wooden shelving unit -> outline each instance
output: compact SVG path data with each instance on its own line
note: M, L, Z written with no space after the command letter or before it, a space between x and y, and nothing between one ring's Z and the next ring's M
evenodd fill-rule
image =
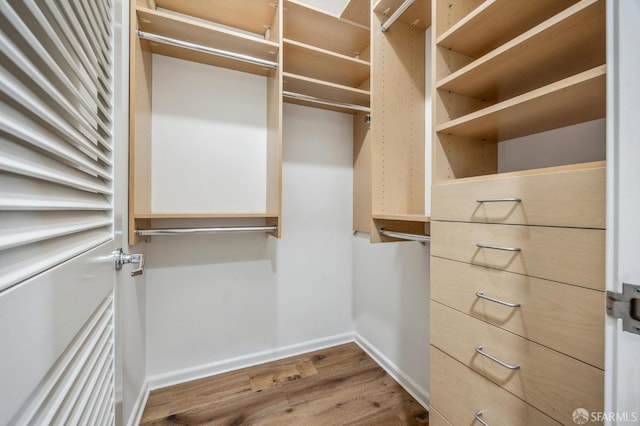
M437 28L444 33L437 35L436 43L439 47L453 50L459 53L472 57L477 57L500 46L531 28L562 11L578 1L576 0L539 0L535 1L523 0L490 0L484 1L464 17L448 28L444 19ZM444 15L440 10L439 16ZM444 3L438 7L445 7Z
M521 94L533 88L547 84L603 64L605 53L605 38L604 5L598 1L578 4L554 16L460 69L440 79L436 84L437 89L453 92L460 95L491 101L505 99ZM555 51L553 57L547 53L551 50ZM493 35L493 31L484 33Z
M367 209L360 202L354 210L354 223L359 224L357 230L370 233L371 242L399 241L381 234L379 229L422 235L428 232L429 218L425 206L425 78L427 67L425 56L425 28L430 27L430 1L416 0L385 33L379 28L404 2L380 0L373 8L371 32L372 36L371 113L372 119L370 140L354 149L354 186L359 194L357 198L370 203ZM370 196L361 195L366 191L370 192Z
M205 0L181 1L171 0L140 1L132 2L132 14L136 19L131 19L130 128L130 143L129 240L132 245L141 240L134 232L139 229L151 229L152 221L161 219L175 221L198 219L263 219L266 226L277 226L277 231L271 235L279 237L281 233L280 213L281 209L282 119L282 0L221 0L214 3ZM176 58L264 76L267 94L266 113L266 202L263 211L238 213L207 211L171 213L153 211L151 199L151 155L153 144L151 128L152 102L152 68L153 54L171 56ZM207 47L271 62L273 67L246 62L240 58L221 57L210 52ZM138 38L138 30L154 35L196 45L196 49L168 43L163 38L159 41Z
M452 0L434 3L433 81L433 159L431 268L431 352L439 357L431 366L432 411L441 414L444 422L470 424L484 412L483 422L513 424L571 423L570 407L581 406L592 412L603 409L603 363L606 165L596 154L585 158L571 142L568 129L527 138L532 135L606 117L605 0ZM482 353L482 348L455 346L478 337L519 368L500 378L482 362L466 362ZM567 305L578 300L575 311L563 310L564 320L549 319L555 304ZM566 337L556 340L558 323L574 325L584 330L567 330ZM458 360L455 383L442 365ZM529 357L536 346L554 355L541 364L543 356ZM500 394L517 396L515 401L491 406ZM489 339L499 334L518 338L495 345ZM572 376L591 377L583 385L575 387ZM543 381L538 380L542 371L558 371ZM547 398L558 388L564 389L562 398ZM511 154L524 161L509 164ZM538 152L542 137L549 144ZM442 324L456 324L443 332ZM464 395L457 393L460 388L469 389ZM603 157L605 150L593 149Z
M519 2L496 1L480 3L475 8L468 2L455 2L454 7L444 9L441 3L436 4L436 14L444 14L436 21L445 28L437 27L436 32L442 34L436 39L433 54L435 96L434 109L434 182L497 173L497 142L605 117L606 108L605 29L604 1L590 0L559 2L536 2L522 9L513 10ZM480 23L492 26L486 37L477 34ZM471 47L459 42L453 43L456 37L477 46ZM516 14L513 23L505 13L510 11ZM467 55L485 52L476 60ZM462 46L463 52L455 51L453 46ZM488 24L492 15L495 21ZM483 45L476 40L485 40ZM495 46L499 41L505 44Z
M350 0L346 5L340 16L340 18L353 22L357 23L364 26L369 29L370 25L370 0Z
M140 30L162 36L199 45L242 54L269 61L277 62L279 47L278 43L210 24L203 23L197 20L160 11L138 7L136 11ZM145 42L152 53L175 57L175 58L207 64L265 76L269 73L269 69L262 66L211 55L189 49L152 42Z
M367 26L319 10L292 0L285 0L283 16L283 68L285 75L285 92L316 98L317 102L284 97L285 102L294 103L324 109L355 114L360 110L349 106L369 107L370 46L370 35ZM368 1L354 0L345 7L355 13L365 6L368 11ZM345 105L331 105L332 102Z
M353 87L359 87L369 78L370 66L369 62L350 57L289 39L283 39L284 66L285 72L304 76L327 82Z

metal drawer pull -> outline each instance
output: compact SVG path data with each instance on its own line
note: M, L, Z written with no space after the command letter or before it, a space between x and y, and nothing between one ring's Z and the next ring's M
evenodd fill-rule
M520 365L517 364L513 365L508 364L498 359L487 353L482 350L484 348L481 346L475 347L475 351L481 355L486 357L506 368L511 370L515 370L520 368Z
M481 199L477 199L478 204L479 203L484 203L503 202L519 202L523 201L519 198L512 197L508 197L506 198L501 198Z
M515 308L515 307L519 307L522 305L518 303L511 303L503 301L487 296L482 292L477 292L476 295L479 299L480 298L502 305Z
M475 244L479 248L483 248L497 250L515 252L520 252L521 248L510 247L498 246L480 243Z
M484 426L490 426L489 424L484 421L481 417L483 413L481 412L483 411L477 411L475 414L475 418L478 422Z

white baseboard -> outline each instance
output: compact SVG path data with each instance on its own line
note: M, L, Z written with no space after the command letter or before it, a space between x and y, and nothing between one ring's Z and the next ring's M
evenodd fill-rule
M149 377L147 382L150 390L153 390L210 376L244 368L310 352L354 341L354 337L353 333L346 333L325 338L305 342L288 346L241 356L212 363Z
M148 383L149 382L145 382L141 388L133 408L130 416L128 420L125 424L128 426L132 426L139 425L149 396L150 390Z
M429 395L428 391L418 384L405 373L401 369L374 346L360 335L355 332L354 337L356 343L412 396L419 403L426 409L428 410L429 406Z

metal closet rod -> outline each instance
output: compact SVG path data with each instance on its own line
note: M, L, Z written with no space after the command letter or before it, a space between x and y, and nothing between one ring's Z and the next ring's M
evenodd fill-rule
M366 112L369 113L371 111L369 107L359 105L327 100L311 96L295 93L293 92L283 91L283 97L311 102L325 105L338 107L348 109Z
M388 20L384 22L381 26L381 31L386 32L397 19L405 12L407 8L413 4L415 0L405 0L403 4L390 16Z
M379 231L382 235L390 237L408 240L414 241L425 242L430 242L431 240L430 236L421 235L417 234L412 234L399 232L391 231L381 228Z
M221 227L199 228L187 228L165 229L136 230L135 234L139 236L153 236L174 235L197 234L233 233L240 232L244 233L251 232L277 232L277 226L238 226L236 227Z
M231 59L275 69L278 69L278 63L234 52L214 48L193 43L167 37L142 31L138 30L137 34L139 38L168 45L179 47L204 53Z

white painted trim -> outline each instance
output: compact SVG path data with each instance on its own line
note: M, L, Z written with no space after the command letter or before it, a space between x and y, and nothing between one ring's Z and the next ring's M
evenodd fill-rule
M279 360L285 358L319 350L338 345L353 342L354 338L353 333L345 333L324 338L309 341L288 346L254 353L194 367L149 377L147 381L150 390L154 390L231 371Z
M138 396L135 403L130 416L126 424L128 426L132 426L139 425L150 393L150 388L148 382L145 382L141 388Z
M388 358L373 345L357 333L354 333L355 343L359 346L396 381L419 403L428 411L429 407L429 395L428 391L418 384L412 379L400 368Z

